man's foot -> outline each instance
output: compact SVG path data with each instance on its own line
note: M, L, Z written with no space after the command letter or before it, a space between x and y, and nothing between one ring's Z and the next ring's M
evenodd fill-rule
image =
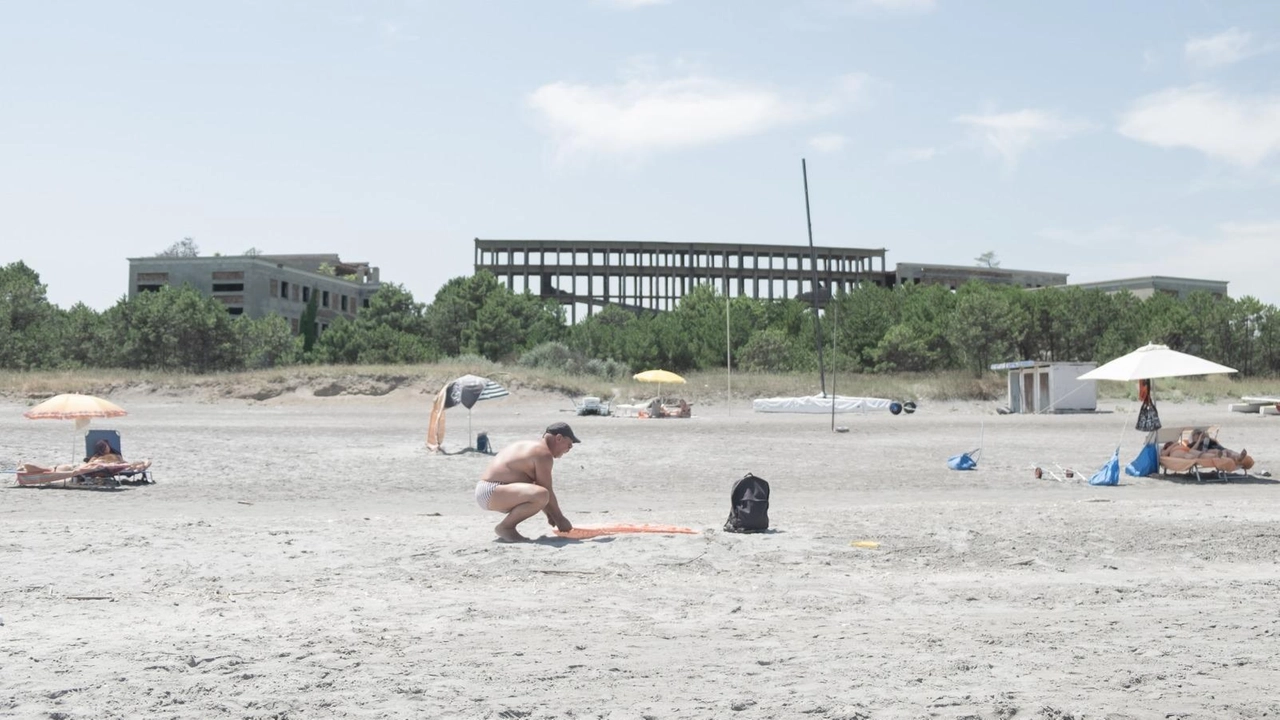
M529 542L529 539L519 534L516 529L504 527L500 524L494 527L494 530L499 539L505 542L517 543L520 542Z

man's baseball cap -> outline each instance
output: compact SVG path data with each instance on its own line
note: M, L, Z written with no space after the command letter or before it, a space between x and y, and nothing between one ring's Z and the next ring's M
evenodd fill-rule
M545 434L560 435L568 438L574 443L581 443L579 439L573 432L569 425L563 422L556 422L548 426L545 431Z

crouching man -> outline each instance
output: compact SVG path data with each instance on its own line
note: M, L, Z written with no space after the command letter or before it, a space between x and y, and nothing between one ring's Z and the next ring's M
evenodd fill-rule
M548 426L539 440L517 442L503 449L490 461L476 487L475 494L477 502L481 509L503 513L507 516L493 528L500 540L511 542L523 542L529 540L517 532L517 525L541 511L545 513L549 524L563 532L571 530L573 526L562 513L552 486L552 469L554 460L564 456L579 441L567 423L557 422Z

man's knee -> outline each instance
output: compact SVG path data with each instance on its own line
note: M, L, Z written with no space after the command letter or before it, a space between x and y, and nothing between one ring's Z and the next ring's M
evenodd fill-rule
M535 486L529 494L529 502L531 502L540 510L546 506L549 501L550 495L546 488L539 486Z

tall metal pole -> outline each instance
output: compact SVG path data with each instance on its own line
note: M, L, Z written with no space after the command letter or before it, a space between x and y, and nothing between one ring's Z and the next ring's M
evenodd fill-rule
M817 299L818 291L818 275L816 259L816 252L814 248L807 178L807 168L806 161L802 157L802 172L804 180L806 215L813 278L811 292L814 314L816 342L820 373L820 380L823 397L826 397L825 384L825 372L823 358L823 344Z
M731 393L731 355L730 332L730 300L726 291L726 361L727 383L727 405L726 412L731 414L731 406L732 402Z
M836 386L836 378L838 363L838 359L837 344L836 340L838 331L838 304L834 296L829 299L832 304L833 316L832 344L833 366L831 409L831 432L835 431L836 402L838 397Z

